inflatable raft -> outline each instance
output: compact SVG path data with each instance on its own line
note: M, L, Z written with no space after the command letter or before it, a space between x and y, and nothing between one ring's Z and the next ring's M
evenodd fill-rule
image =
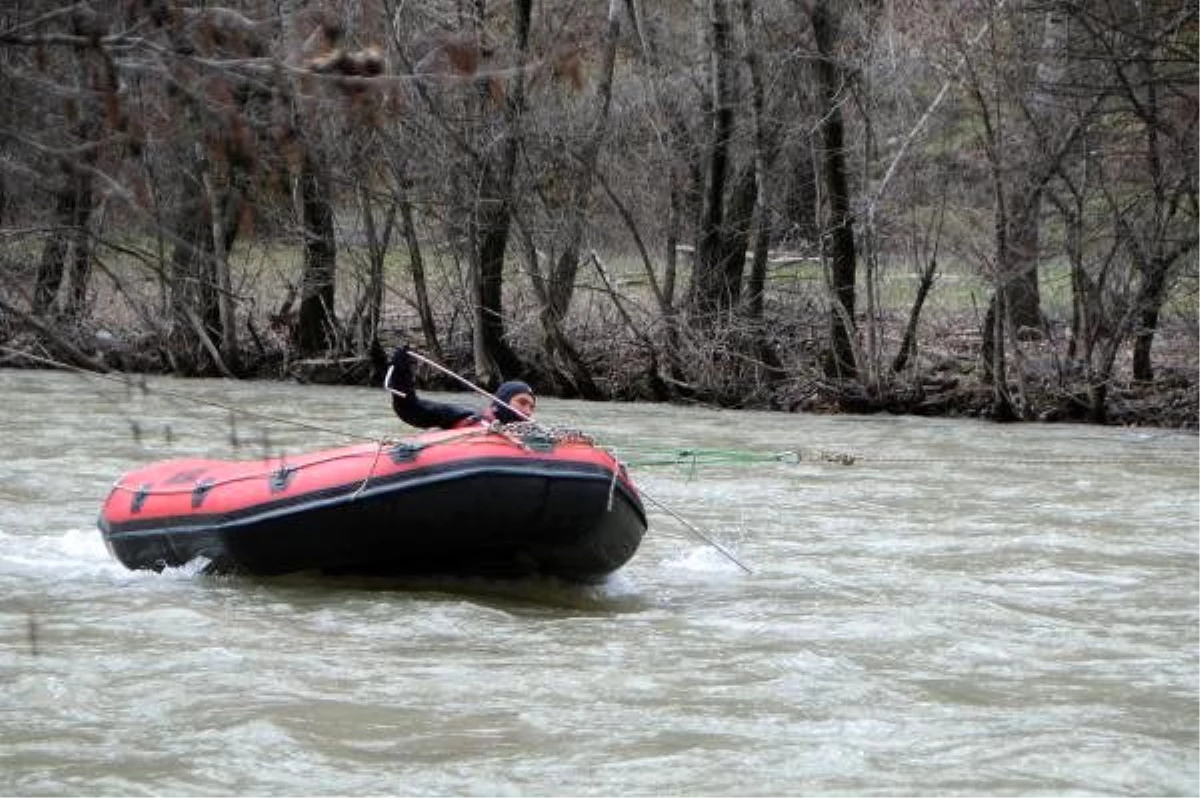
M397 441L364 444L260 461L186 459L160 462L122 476L103 505L98 524L108 549L126 568L159 570L200 561L205 572L271 575L316 570L328 573L386 575L447 574L507 577L541 574L579 582L596 582L623 566L635 553L647 528L644 506L625 468L609 453L581 435L526 428L475 427L462 430L436 431Z

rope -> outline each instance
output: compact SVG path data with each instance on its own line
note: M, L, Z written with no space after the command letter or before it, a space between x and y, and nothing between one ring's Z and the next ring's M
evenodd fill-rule
M377 460L380 452L388 441L380 441L380 447L373 453L361 452L342 454L320 458L301 465L287 466L286 457L280 457L278 467L260 471L232 476L205 484L208 489L232 484L243 481L259 480L270 476L281 469L296 471L341 460L355 459L371 455ZM180 487L174 488L166 487L153 489L153 495L191 494L195 489L195 485L180 482ZM119 480L114 484L113 489L136 493L141 491L143 487L124 484Z
M665 466L685 466L689 467L775 463L791 464L826 463L847 466L860 464L869 465L953 464L1080 465L1154 465L1198 462L1191 454L1161 451L1143 455L1092 457L1045 456L1041 457L1000 457L978 456L944 457L876 457L845 451L821 449L769 452L682 449L672 452L647 451L647 459L630 458L627 463L638 468Z
M931 464L952 463L995 465L1152 465L1187 463L1197 465L1196 457L1182 454L1161 453L1157 456L1133 457L1001 457L921 458L861 458L866 464Z
M696 526L656 498L641 490L640 494L679 522L700 539L722 554L747 574L753 574L750 568L743 563L729 551L709 537Z
M358 488L351 497L351 501L357 500L366 488L374 474L374 473L385 444L381 440L376 447L373 459L370 468Z

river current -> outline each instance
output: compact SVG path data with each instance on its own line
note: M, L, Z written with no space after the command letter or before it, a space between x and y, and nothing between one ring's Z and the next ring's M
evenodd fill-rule
M158 573L128 571L108 555L95 524L100 504L121 473L155 460L196 455L250 459L405 433L379 390L157 378L124 382L60 373L0 371L0 795L1196 795L1199 789L1198 436L1165 430L859 416L817 416L543 399L539 419L584 430L618 453L647 497L651 529L633 560L601 586L580 587L539 580L341 580L204 576L187 567Z

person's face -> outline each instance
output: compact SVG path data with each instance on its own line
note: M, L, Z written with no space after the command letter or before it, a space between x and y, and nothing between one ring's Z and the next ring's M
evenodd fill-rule
M508 402L508 405L525 416L532 417L536 407L536 398L528 393L523 392L514 395Z

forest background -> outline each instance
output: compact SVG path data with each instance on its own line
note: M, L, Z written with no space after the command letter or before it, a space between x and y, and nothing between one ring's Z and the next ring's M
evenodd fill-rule
M552 0L399 0L73 3L9 0L0 11L0 364L350 383L377 381L390 348L402 342L484 386L521 376L549 395L819 411L896 412L1197 427L1198 34L1195 0L615 0L587 3ZM425 387L458 387L423 369Z

